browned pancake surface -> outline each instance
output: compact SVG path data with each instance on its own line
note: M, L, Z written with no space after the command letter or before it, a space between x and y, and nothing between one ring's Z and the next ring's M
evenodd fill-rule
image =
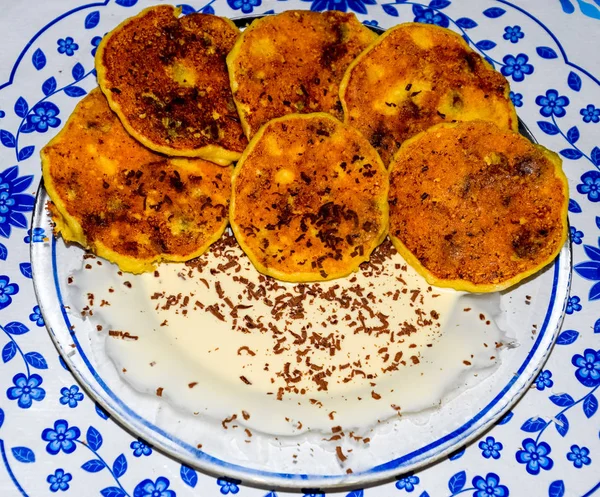
M568 194L567 182L557 155L531 143L521 135L481 121L436 126L404 143L390 165L390 234L400 253L432 283L472 291L493 291L508 287L547 264L557 255L566 239Z
M119 265L124 270L134 272L148 271L160 260L182 261L199 255L221 235L227 224L227 213L231 188L230 181L232 170L201 159L170 158L154 153L141 145L128 134L110 108L102 92L97 88L80 102L62 131L42 150L43 170L45 186L54 204L52 211L58 230L67 241L74 241Z
M375 39L376 35L358 21L354 15L335 11L320 13L308 11L289 11L254 21L243 33L227 61L234 95L246 134L249 138L265 123L271 119L292 113L328 112L342 120L342 107L338 96L340 80L351 61Z
M387 202L388 183L387 172L377 153L357 131L324 113L302 115L296 114L270 121L253 138L234 172L230 222L239 243L259 271L286 281L308 281L325 280L347 275L358 268L360 263L368 259L372 251L382 240L387 232L388 211Z
M512 103L509 98L509 86L504 76L494 70L456 34L449 30L431 25L415 23L401 25L386 32L350 66L343 80L340 91L345 112L345 121L360 130L378 151L386 165L404 140L438 123L479 119L491 121L502 127L517 130L518 122Z
M193 14L177 18L178 10L170 6L160 6L147 9L137 16L126 21L105 37L100 46L96 58L96 64L100 86L128 130L141 142L154 150L172 155L196 156L223 163L227 163L237 159L247 144L232 97L225 59L239 35L237 28L228 20L213 15Z

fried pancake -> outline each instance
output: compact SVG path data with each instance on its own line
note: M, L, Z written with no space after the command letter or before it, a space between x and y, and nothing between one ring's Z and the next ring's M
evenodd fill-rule
M289 11L255 20L241 35L227 59L232 89L245 134L250 139L261 126L271 119L292 113L328 112L342 120L342 108L338 94L340 81L347 67L360 52L376 39L377 35L361 24L354 15L335 11L320 13L308 11Z
M482 120L492 121L499 126L517 131L518 121L514 107L509 97L509 85L506 79L470 48L462 37L449 30L434 25L415 23L407 23L386 31L349 66L340 85L340 95L344 110L345 121L360 130L378 151L386 165L404 140L436 124L443 122Z
M123 271L138 273L152 270L158 261L185 261L200 255L221 236L227 224L227 215L231 186L232 167L222 167L202 159L170 158L155 153L144 147L129 135L108 105L105 97L99 89L95 89L79 103L63 129L41 152L44 184L53 203L50 207L56 234L60 233L65 241L78 243L119 266Z
M473 121L451 124L440 124L404 142L390 164L390 236L401 255L433 285L475 292L492 292L510 287L549 264L557 255L566 241L567 233L568 184L558 155L509 130L502 129L490 122Z
M230 20L212 15L193 14L177 18L181 10L165 5L146 9L136 16L125 21L103 38L95 58L99 83L111 106L129 133L147 147L155 151L169 155L203 158L225 166L238 159L247 144L232 97L225 59L239 35L239 31Z
M387 232L388 218L388 174L377 153L357 131L325 113L289 115L270 121L254 136L235 169L232 181L232 198L230 206L230 223L238 242L258 271L281 280L296 282L327 280L345 276L358 269L360 263L369 259L372 250L381 243Z

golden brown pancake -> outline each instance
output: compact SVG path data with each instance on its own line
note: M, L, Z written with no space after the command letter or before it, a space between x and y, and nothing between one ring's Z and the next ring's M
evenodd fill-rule
M433 125L443 122L466 121L481 119L491 121L501 127L518 131L518 122L514 107L509 97L509 85L506 79L470 48L462 37L451 31L434 25L407 22L387 31L350 65L340 85L340 95L344 109L345 121L360 130L378 151L386 166L403 141Z
M233 93L245 133L250 139L261 126L271 119L292 113L328 112L342 120L342 109L338 94L340 81L346 69L353 59L378 36L360 23L353 14L331 11L320 13L308 11L289 11L255 20L241 35L227 59Z
M390 164L390 236L401 255L426 278L430 284L475 292L491 292L508 288L547 265L557 256L567 237L568 186L559 156L538 145L534 145L521 135L484 121L474 121L452 124L440 124L404 142Z
M198 157L225 165L237 160L247 144L232 97L225 59L239 35L239 31L230 20L212 15L193 14L177 18L181 10L165 5L146 9L136 16L125 21L103 38L96 55L96 67L100 86L128 132L148 148L161 153L177 156Z
M230 207L230 222L237 240L258 271L281 280L297 282L327 280L344 276L358 269L359 264L369 259L371 252L387 234L388 214L387 198L388 188L387 172L377 153L357 131L325 113L290 115L270 121L254 136L235 169L232 181L232 199Z
M119 266L123 271L138 273L152 270L158 261L185 261L200 255L221 236L227 224L227 215L231 186L230 181L232 170L201 159L169 158L151 151L132 138L109 107L105 97L99 89L95 89L79 103L63 129L41 152L45 187L53 203L49 205L55 225L55 232L61 234L65 241L77 243Z

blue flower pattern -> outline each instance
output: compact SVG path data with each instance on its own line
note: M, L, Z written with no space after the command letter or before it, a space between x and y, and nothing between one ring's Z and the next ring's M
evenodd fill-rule
M40 327L44 326L45 323L39 306L37 304L33 309L31 314L29 314L29 320L35 323L36 325Z
M67 405L71 408L77 407L78 403L83 400L84 396L79 390L78 385L74 385L69 388L63 387L60 392L61 396L59 400L62 405Z
M551 380L552 372L548 370L540 372L534 384L538 391L542 391L553 386L553 380Z
M24 238L24 242L28 244L32 242L36 243L43 242L46 237L44 228L37 227L27 230L27 234Z
M12 296L19 292L19 286L15 283L10 283L8 276L0 275L0 310L6 307L12 303Z
M491 458L495 459L499 459L501 456L500 452L503 448L503 444L496 441L494 437L488 436L486 439L479 442L478 446L482 451L482 456L487 459Z
M78 440L81 434L80 429L74 426L69 428L68 422L62 419L55 421L54 428L47 428L42 431L42 440L49 442L46 447L47 452L52 455L56 455L62 450L65 454L69 454L75 451L76 447L75 441Z
M523 448L517 451L516 456L517 463L525 464L527 472L533 475L538 475L542 469L549 471L553 466L554 462L548 455L551 451L550 446L545 442L540 442L538 445L532 438L526 438L522 443Z
M43 379L37 374L33 374L28 377L24 373L19 373L13 377L14 386L9 388L7 391L7 397L11 400L17 400L17 403L20 408L27 409L31 407L34 400L39 402L45 398L45 390L39 386L43 383Z
M435 11L429 8L424 8L418 5L414 5L413 8L414 18L414 22L437 25L443 27L449 27L449 18L439 11Z
M540 113L545 117L549 117L553 115L559 118L565 116L566 112L565 107L569 105L570 101L566 96L559 96L558 92L554 89L548 89L545 96L540 95L536 99L536 104L540 106Z
M408 475L401 478L397 481L395 485L397 489L401 490L405 490L407 492L414 492L415 486L419 484L420 480L418 476Z
M577 296L571 296L568 301L565 312L568 314L574 314L572 313L577 312L581 311L582 307L580 303L581 299Z
M516 43L525 36L522 31L520 26L517 25L513 27L509 26L505 27L505 32L503 36L504 39L509 41L512 43Z
M148 456L152 454L152 448L140 439L131 442L130 447L133 451L133 456L135 457Z
M18 166L12 166L0 173L0 236L6 238L10 236L13 227L24 228L28 227L28 222L23 213L32 211L34 203L34 196L23 192L29 188L33 180L33 176L19 176L19 170ZM2 307L0 297L0 309Z
M600 108L597 108L593 105L590 104L580 110L580 114L581 114L585 123L596 123L600 122Z
M504 64L501 68L501 73L506 77L512 77L515 82L520 82L524 80L526 75L529 75L533 73L534 69L533 65L528 63L529 57L525 54L520 53L516 56L506 55L503 59Z
M63 469L57 469L54 474L48 475L46 482L51 483L49 488L51 492L65 491L69 489L69 483L72 479L72 475L70 473L66 473Z
M223 477L217 479L217 483L220 487L220 493L224 495L230 494L236 494L239 492L239 488L238 484L241 483L237 480L235 480L228 478Z
M600 351L586 349L581 355L577 354L573 357L572 363L575 367L575 376L583 385L597 387L600 367ZM62 121L58 118L58 107L49 102L43 102L40 107L34 106L27 118L28 127L21 131L26 133L34 130L43 133L49 129L59 127ZM48 446L55 442L59 442L60 448L54 453L73 451L69 448L63 448L63 442L77 441L80 435L78 428L74 427L69 428L65 420L58 420L54 426L54 430L47 428L42 435L42 439L49 442ZM497 496L504 497L508 495L507 487L499 484L500 478L492 472L485 477L476 476L473 480L473 489L475 497ZM541 108L540 113L546 117L563 117L565 108L569 105L569 100L566 96L559 96L558 92L549 94L550 89L545 96L539 96L536 102ZM517 455L517 461L521 464L525 464L529 473L534 474L530 470L531 461L536 459L532 454L537 453L538 467L545 470L550 470L552 466L552 460L548 456L550 448L543 454L546 449L543 442L534 441L535 450L527 450L533 446L525 443L528 439L523 442L523 448L518 452L526 452L530 455L528 461L524 462L518 458L527 459L527 455ZM146 480L138 485L134 497L147 497L148 495L164 497L174 497L175 492L169 489L169 481L163 477L159 477L156 481ZM600 177L595 171L590 171L582 176L581 185L577 185L577 191L592 201L599 201ZM515 63L511 64L505 58L504 63L514 68L506 70L504 65L501 70L507 77L511 77L516 81L522 81L526 75L531 74L533 70L528 58L519 60L520 53L515 59ZM353 6L362 4L362 8L366 9L365 5L372 5L376 2L367 2L339 0L308 0L318 7L324 5L320 10L335 9L344 11L351 10L358 12ZM10 215L4 216L3 207L6 211L19 213L28 211L14 209L15 203L10 201L15 195L3 195L0 193L0 225L8 224L7 234L2 236L8 237L10 233L10 226L23 228L25 226L9 223ZM566 453L566 457L576 469L590 464L589 449L572 444L570 452ZM60 468L52 475L48 475L47 481L50 485L50 491L54 492L68 490L72 476ZM448 18L436 9L423 6L419 12L420 22L443 25ZM493 453L498 453L498 458L503 446L492 437L488 437L478 444L484 458L496 459ZM581 119L585 123L596 123L600 121L600 110L590 104L580 110ZM58 41L58 52L71 57L79 47L70 36ZM260 5L261 0L238 0L237 8L232 5L233 0L228 0L232 9L241 11L245 13L252 12L254 8ZM518 26L511 29L507 25L504 35L504 39L516 44L524 35ZM135 441L130 444L135 456L147 455L143 447L152 452L150 448L140 441L138 446L134 447ZM419 482L418 476L410 476L402 489L410 493ZM39 326L43 326L43 319L37 305L29 319ZM582 244L583 232L571 227L571 235L574 244ZM516 107L522 107L522 94L511 92L511 99ZM580 300L577 296L577 301L569 302L572 312L576 312L581 309ZM100 37L94 37L91 42L94 55L101 39ZM552 386L545 383L551 381L551 372L549 377L545 379L543 389ZM10 388L20 388L15 377L12 382L16 385ZM35 241L35 230L33 236L29 233L30 239L26 242ZM64 391L71 389L63 388L61 392L61 404L64 396ZM14 284L18 289L18 285L7 280L4 286ZM550 461L550 468L542 466L548 464L544 457ZM41 381L36 385L32 384L33 388L44 389L39 388ZM527 68L523 70L522 65L531 66L531 71ZM26 380L38 375L23 376ZM537 388L542 372L535 382ZM29 386L19 378L19 384ZM537 102L542 98L546 98L547 102ZM22 395L17 398L11 399L20 402ZM54 432L56 439L45 438L55 436L49 433ZM0 118L4 117L4 111L0 111ZM142 489L138 491L142 483L146 483ZM6 192L2 188L0 184L0 192ZM223 486L218 482L223 494ZM397 488L402 479L396 483ZM2 300L0 291L0 306ZM134 453L139 449L139 455ZM20 193L13 190L11 193ZM410 482L413 477L416 481ZM48 447L49 453L53 453ZM486 450L489 455L485 456ZM237 484L233 483L238 490ZM70 404L68 400L65 405ZM378 22L374 21L373 26ZM64 425L58 422L63 421Z
M589 456L589 449L585 447L580 447L577 445L572 445L568 454L567 452L567 459L572 462L575 468L581 468L585 465L591 465L591 459Z
M58 53L67 55L68 56L73 56L75 51L79 48L78 44L73 41L75 40L71 37L65 37L67 38L57 40L58 47L57 49Z

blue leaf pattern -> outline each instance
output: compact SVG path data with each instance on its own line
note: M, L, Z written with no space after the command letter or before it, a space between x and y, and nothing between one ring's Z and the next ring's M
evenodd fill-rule
M44 53L40 48L36 49L32 56L32 63L34 67L38 70L40 70L44 68L46 64L46 58Z
M19 161L23 161L29 158L33 153L35 149L35 146L28 146L21 149L18 154L18 159Z
M41 354L37 352L28 352L24 357L28 364L37 369L48 369L47 362Z
M3 347L2 352L2 359L4 363L6 363L10 361L15 355L17 351L17 349L15 343L11 340Z
M575 149L564 149L559 152L563 157L564 157L571 160L576 160L581 158L583 154L579 150Z
M521 430L529 433L533 433L537 432L541 430L545 427L547 423L543 419L538 417L528 419L521 427Z
M5 331L6 331L12 335L21 335L27 333L29 330L25 325L19 322L10 322L4 326Z
M185 465L181 465L180 474L181 478L185 484L193 488L195 487L198 481L198 476L195 470Z
M100 492L103 497L122 497L126 496L126 494L121 488L117 487L109 487L102 489Z
M559 133L560 132L558 127L552 123L551 122L543 121L538 121L537 123L541 130L545 133L549 135L555 135Z
M569 428L569 424L568 420L564 414L560 412L555 418L555 422L554 422L556 429L561 436L564 437L567 435Z
M65 87L64 93L71 97L80 97L86 94L87 93L83 88L76 86L70 86L66 88Z
M566 330L562 332L558 335L557 341L557 345L569 345L576 341L579 335L578 331L572 330Z
M496 43L490 40L482 40L478 42L474 45L480 50L485 51L490 50L496 47Z
M553 395L548 398L556 405L563 407L569 406L575 404L575 400L567 393L563 393L559 395Z
M4 244L0 243L0 260L6 260L8 256L8 250Z
M487 9L482 13L487 17L490 18L496 18L500 17L506 13L504 9L496 7L491 8Z
M27 278L32 278L32 272L31 263L19 263L19 268L22 274ZM27 227L26 223L22 223L24 224L20 227L26 228Z
M545 59L554 59L558 57L558 56L555 51L551 48L542 46L543 47L537 47L536 50L537 54L541 57Z
M29 109L27 101L21 96L20 96L16 102L15 105L14 109L15 113L18 117L24 118L27 114Z
M549 497L563 497L565 493L565 486L563 481L562 480L559 480L552 482L549 487L548 494Z
M16 143L15 138L13 134L6 130L0 130L0 141L5 147L10 148L14 148Z
M451 493L455 494L461 491L464 487L466 483L466 475L465 470L457 473L451 477L448 483L448 487Z
M568 86L573 90L577 92L581 91L582 82L581 78L575 72L571 71L569 74L568 79Z
M600 148L596 146L592 149L591 156L592 163L596 166L600 166Z
M469 18L463 17L461 18L460 18L455 21L458 26L464 29L469 29L477 27L478 24L473 20Z
M113 471L115 475L116 478L119 478L125 474L127 470L128 466L126 458L124 454L120 454L115 461L113 465Z
M399 16L399 12L398 11L393 5L387 4L383 4L382 7L384 11L385 12L389 15L394 17L398 17Z
M87 29L91 29L95 28L98 24L100 19L100 12L98 11L93 11L86 16L84 23L85 28Z
M81 466L81 468L85 470L86 472L95 473L100 471L105 468L105 464L102 461L95 459L88 461Z
M11 451L16 460L23 463L35 463L35 455L33 451L29 448L25 447L13 447Z
M568 141L572 144L574 144L579 140L580 134L578 129L576 126L572 126L567 132L567 137Z
M586 398L583 403L583 409L585 416L589 419L596 413L598 409L598 401L594 395L590 393Z
M57 87L57 83L54 77L49 77L42 85L42 92L47 96L51 95L56 89Z
M568 208L569 212L576 213L581 213L582 211L581 207L580 206L575 200L571 199L569 201L569 206Z
M89 447L96 451L101 447L103 440L101 434L92 426L90 426L86 434L86 440Z
M81 79L84 76L85 72L84 68L82 64L78 62L79 63L76 63L72 70L72 74L73 78L77 81Z

